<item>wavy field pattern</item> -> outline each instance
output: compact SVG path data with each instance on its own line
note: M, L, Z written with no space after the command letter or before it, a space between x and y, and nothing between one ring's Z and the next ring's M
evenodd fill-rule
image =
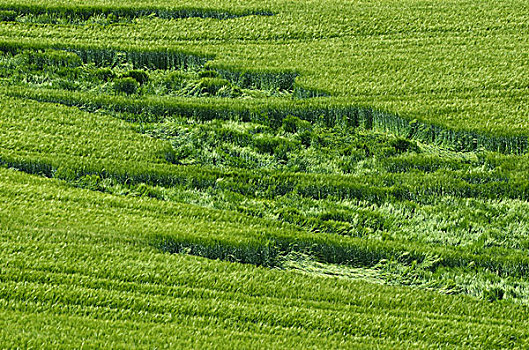
M0 1L0 313L0 346L4 348L107 347L250 348L427 348L438 347L527 348L529 340L527 310L529 302L529 172L527 154L529 130L528 5L522 1L287 1L142 1Z

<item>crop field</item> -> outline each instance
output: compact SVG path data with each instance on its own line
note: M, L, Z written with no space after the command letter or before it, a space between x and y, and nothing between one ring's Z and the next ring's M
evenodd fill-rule
M526 1L334 0L206 1L0 0L0 348L426 348L528 348L529 342L529 5Z

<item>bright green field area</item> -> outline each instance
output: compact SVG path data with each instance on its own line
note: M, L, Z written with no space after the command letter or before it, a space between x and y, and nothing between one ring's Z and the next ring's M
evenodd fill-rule
M0 348L399 348L528 348L529 339L529 160L527 154L529 130L529 6L523 1L248 1L52 1L0 1Z

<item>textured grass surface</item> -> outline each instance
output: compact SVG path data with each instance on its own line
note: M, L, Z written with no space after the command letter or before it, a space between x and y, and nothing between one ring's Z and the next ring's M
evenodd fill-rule
M430 123L451 128L506 135L527 134L527 84L526 45L528 9L524 1L480 2L438 2L404 1L348 2L317 2L287 3L279 1L265 5L274 16L251 16L225 20L193 18L180 20L139 19L138 23L114 26L71 27L67 28L7 23L0 25L0 36L7 40L16 37L18 42L68 46L92 44L117 47L135 46L140 48L169 47L215 55L212 66L254 70L287 69L300 72L299 85L345 97L349 103L372 107ZM246 2L242 5L223 1L216 3L179 3L178 7L217 8L232 11L261 8L260 3ZM133 5L168 9L174 6L163 3L139 2ZM76 3L46 2L47 7L75 7ZM133 4L116 2L107 7L130 8ZM5 7L13 7L12 3L2 1Z
M259 2L213 1L162 2L0 1L0 196L0 347L62 347L321 348L451 348L456 347L527 348L529 186L527 159L528 74L526 60L529 9L524 2L337 1Z
M229 231L228 224L241 225L235 214L224 221L214 217L223 214L213 211L207 212L191 206L175 207L158 203L154 200L134 200L72 188L54 180L42 179L1 169L2 228L0 242L3 251L0 278L0 303L3 315L1 337L3 346L79 346L83 343L98 347L113 346L225 346L242 348L273 343L276 347L291 346L302 349L307 346L328 347L372 346L377 343L382 347L410 346L421 347L462 345L502 347L523 346L527 341L525 308L509 304L480 302L466 297L445 295L344 279L305 276L292 272L276 271L252 266L163 253L142 243L155 230L183 231L191 228L189 218L174 213L192 209L205 216L193 219L193 232L209 227ZM265 222L266 230L273 226Z

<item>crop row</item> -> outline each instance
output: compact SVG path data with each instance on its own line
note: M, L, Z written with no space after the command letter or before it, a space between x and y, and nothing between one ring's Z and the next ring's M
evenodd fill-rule
M412 260L421 261L426 255L434 253L442 257L442 266L465 266L472 262L480 267L484 267L509 275L526 275L529 264L521 253L512 252L500 259L495 256L497 249L475 250L455 250L428 245L394 241L373 241L360 238L335 236L323 233L318 235L284 231L280 236L276 233L256 239L247 233L240 237L233 228L230 234L222 238L218 237L214 239L208 234L195 235L181 234L175 236L171 234L153 235L151 243L165 251L174 252L186 251L198 255L258 264L273 265L279 255L292 249L310 253L323 261L334 263L347 263L364 266L372 266L382 259L399 257L402 252L410 252ZM37 161L7 162L2 163L30 172L41 173L49 171L48 175L72 181L77 179L79 172L86 174L97 174L103 178L109 176L123 182L139 183L137 176L141 177L142 183L149 183L148 178L154 175L145 172L145 167L136 177L130 171L130 162L128 172L113 174L111 162L104 163L106 168L98 171L90 166L82 166L78 160L73 160L78 168L69 168L64 158L55 158L60 167L47 165L41 158ZM257 178L247 179L241 178L241 174L234 174L238 180L227 179L228 173L209 174L209 181L203 174L197 175L197 168L169 172L167 176L175 187L176 181L185 184L185 188L218 187L236 191L251 191L249 193L259 190ZM297 192L303 194L303 186L310 188L318 188L313 180L298 184ZM364 191L374 192L371 187L357 185L357 193L365 196ZM284 184L285 178L276 177L276 190L280 183ZM127 163L120 162L120 167L127 166ZM177 172L184 171L183 179ZM275 181L265 178L263 182ZM271 198L280 194L276 193Z
M154 97L133 101L120 99L114 96L97 96L81 94L74 94L70 91L26 91L22 88L20 92L10 88L8 93L14 96L30 97L39 101L55 102L98 109L103 108L129 113L156 116L164 116L176 114L207 120L214 118L235 118L269 124L273 126L279 125L286 116L291 115L313 122L324 120L328 126L343 123L350 126L355 126L387 132L435 144L446 145L461 150L474 150L482 148L507 153L524 153L527 148L527 135L516 136L496 135L471 131L449 129L441 125L421 122L367 107L354 106L342 99L330 99L299 101L280 100L276 101L267 100L267 107L260 101L253 101L251 105L246 101L190 101L184 100L176 101L161 97ZM93 63L100 67L114 66L120 61L128 62L134 67L157 69L184 69L204 67L210 57L175 51L119 51L108 49L71 48L67 49L74 52L86 63ZM213 66L217 73L243 88L293 90L296 97L313 97L323 94L296 86L295 80L298 74L294 72L280 72L235 71ZM30 47L4 42L2 51L14 54Z
M41 155L37 152L20 150L16 153L11 150L3 150L1 156L2 164L32 173L58 177L67 180L74 180L87 175L98 175L102 178L112 178L118 181L137 184L142 183L161 186L185 186L189 188L205 189L209 188L228 189L244 195L252 196L258 193L266 198L271 198L293 192L305 197L317 199L334 198L367 200L378 204L388 200L411 200L419 202L428 201L431 196L446 195L464 198L474 198L493 199L497 197L526 200L529 192L528 180L517 175L507 178L501 173L477 180L463 176L457 172L441 171L419 177L415 173L392 174L352 175L345 176L335 175L303 174L286 173L282 174L265 173L261 175L242 170L232 171L200 166L178 166L138 163L128 160L93 160L79 156L73 157L62 154ZM170 160L173 156L170 148L162 156Z
M13 55L25 51L36 51L50 49L49 48L73 52L79 56L84 63L92 63L99 67L115 65L120 60L125 60L135 67L151 69L186 69L196 67L202 67L212 57L179 50L163 49L144 50L140 51L134 50L123 50L103 48L97 46L85 47L68 46L67 48L59 46L51 47L46 44L26 44L26 45L11 41L3 41L0 45L0 51ZM53 62L48 63L53 65Z
M66 169L76 177L93 174L141 183L169 186L187 184L200 188L233 186L234 190L248 195L257 191L273 196L286 194L295 190L309 197L324 198L331 196L366 199L380 202L388 198L420 200L421 196L447 194L463 197L494 198L500 195L507 197L524 199L527 195L524 177L524 157L502 156L484 153L471 162L447 159L442 161L432 155L422 154L397 155L394 147L403 147L396 143L388 145L394 150L392 154L383 149L377 151L376 144L370 145L367 139L356 141L348 137L349 147L353 146L353 142L362 142L357 147L365 153L364 147L369 146L368 152L380 157L371 167L376 166L377 173L369 174L362 173L344 176L317 174L275 174L271 172L263 178L247 170L238 169L234 171L214 169L211 163L200 163L202 171L195 174L195 167L154 166L158 164L178 161L177 151L165 141L155 141L145 136L138 135L131 126L98 113L88 113L72 108L17 99L6 98L4 102L3 124L8 137L2 139L3 159L20 168L33 164L38 169ZM276 149L285 148L280 142L293 143L299 135L290 133L291 139L272 137L262 133L255 140L257 148L276 156ZM203 128L212 137L219 137L220 145L226 144L232 136L243 139L252 136L214 128L209 131ZM338 135L330 133L327 140L321 135L310 136L309 143L329 143ZM356 150L349 149L346 145L337 157L357 157ZM248 141L238 141L242 147L248 147ZM131 166L118 166L120 161L127 162ZM300 152L296 147L308 147L299 145L293 148L291 152ZM290 118L293 122L305 125L302 121ZM209 141L205 139L197 141L203 145ZM54 172L42 170L51 177ZM212 134L221 131L225 136ZM38 106L39 114L32 111ZM308 148L317 151L316 145ZM417 175L418 170L424 172L421 176ZM170 137L162 134L161 138ZM342 147L337 144L331 147Z
M231 119L256 122L275 127L280 126L284 118L290 115L312 122L323 122L329 126L344 124L348 126L359 126L366 129L387 130L403 136L450 147L460 150L475 150L481 148L506 153L524 153L527 148L527 136L496 136L465 131L456 131L415 121L409 121L398 116L362 107L348 106L339 100L319 99L303 101L279 100L268 99L265 107L260 100L247 101L179 99L158 97L150 97L134 99L117 96L99 96L86 93L77 93L66 91L41 89L36 91L23 88L15 88L5 92L11 96L29 98L41 102L51 102L97 110L101 108L138 116L136 120L160 120L170 115L186 116L202 120L222 119L227 120Z
M160 69L152 70L142 65L143 61L152 59L145 54L137 55L132 53L105 51L86 53L80 56L74 52L61 50L47 50L43 51L27 50L16 52L16 47L11 50L5 47L6 53L1 57L0 76L4 78L4 84L10 86L28 86L34 89L45 87L70 91L90 91L108 95L123 94L138 96L152 95L161 96L202 97L208 96L246 99L267 97L277 95L285 97L291 96L295 74L285 73L263 73L249 72L241 73L237 79L226 80L222 72L207 69L200 64L193 64L191 58L169 56L167 64L180 69ZM157 63L152 60L151 64Z
M166 19L175 19L196 17L205 18L226 19L252 15L267 16L273 15L271 12L262 10L234 11L230 12L224 10L208 9L186 6L174 9L168 8L153 7L95 6L45 6L38 4L28 5L19 4L13 5L0 5L0 18L4 21L14 21L58 24L59 23L84 24L94 18L103 16L111 23L120 22L124 20L130 21L134 19L145 17L150 18L156 17Z

